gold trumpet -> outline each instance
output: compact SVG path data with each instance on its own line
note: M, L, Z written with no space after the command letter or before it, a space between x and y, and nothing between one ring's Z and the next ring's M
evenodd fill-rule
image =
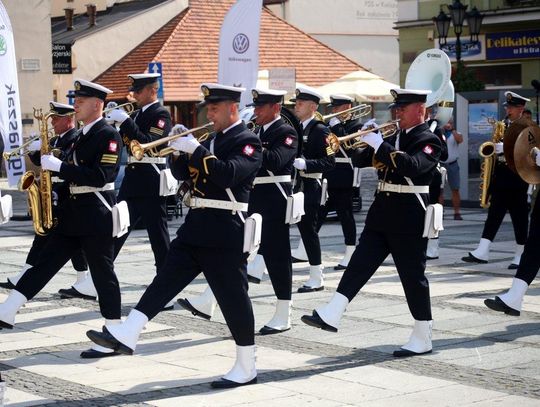
M332 118L346 115L351 114L350 120L365 116L371 113L371 106L367 104L360 104L340 112L335 113L322 116L322 121L326 122Z
M377 130L381 132L383 139L392 136L398 129L398 124L399 120L394 120L380 125L377 129L372 128L355 132L345 136L339 137L332 133L328 137L328 142L331 149L335 152L339 151L341 144L346 149L353 149L365 147L367 144L361 140L362 136Z
M135 109L134 104L130 102L126 103L109 107L103 110L103 114L105 114L113 110L121 108L122 109L126 111L126 113L131 114ZM71 113L69 114L73 114L75 113ZM114 103L116 102L111 102Z
M158 150L157 147L179 138L201 130L210 128L215 124L212 122L207 123L207 124L187 130L181 133L172 135L147 143L140 144L137 140L132 140L130 143L130 150L132 154L137 160L141 160L144 156L145 153L149 153L150 156L155 157L164 157L176 151L173 147L168 147ZM203 141L207 139L210 132L206 132L196 137L198 141Z
M20 146L8 152L4 152L3 155L4 160L8 161L12 158L19 157L28 153L30 152L28 150L24 151L21 150L23 150L29 146L32 142L36 141L41 137L38 135L36 136L31 138L24 143Z

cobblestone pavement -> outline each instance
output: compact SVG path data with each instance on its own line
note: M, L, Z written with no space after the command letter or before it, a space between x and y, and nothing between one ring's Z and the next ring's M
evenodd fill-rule
M100 329L102 322L96 302L80 300L62 300L55 292L74 283L75 271L67 264L34 300L28 303L17 316L14 330L0 332L0 370L8 385L4 400L7 405L130 406L267 406L277 403L281 406L409 406L426 405L447 406L540 405L540 286L534 282L525 297L523 314L517 318L492 312L483 306L483 299L509 288L513 274L507 267L513 257L514 239L510 221L506 219L493 246L490 264L472 265L460 260L479 240L486 213L476 209L464 209L462 222L445 218L445 230L440 239L441 257L427 263L434 317L433 354L407 359L394 359L391 352L407 341L413 322L390 257L349 306L337 334L313 329L300 322L300 317L331 297L342 274L332 269L339 260L344 246L340 226L335 222L326 223L321 232L326 278L324 291L311 294L293 294L293 328L286 333L270 336L256 336L259 380L257 385L226 391L212 391L208 383L225 373L234 363L234 344L219 310L211 321L201 320L176 306L174 311L160 313L143 331L135 355L92 360L80 360L79 353L90 345L84 333L89 329ZM127 315L154 275L153 257L145 231L134 231L116 262L116 270L122 287L123 315ZM19 271L33 238L30 221L19 220L0 226L0 280ZM272 317L274 299L271 285L267 276L260 285L249 285L258 329ZM294 265L294 288L298 287L308 276L307 262ZM358 231L362 229L371 190L369 182L363 191L364 210L356 215ZM201 293L205 287L204 278L198 278L177 297ZM24 198L13 191L18 213L24 212ZM178 218L169 223L172 237L182 220ZM293 246L298 240L298 231L292 228ZM9 291L0 289L0 302Z

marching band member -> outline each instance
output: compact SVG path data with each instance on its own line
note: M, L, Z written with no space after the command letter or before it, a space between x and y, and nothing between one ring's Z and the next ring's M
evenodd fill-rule
M128 161L118 197L118 201L126 201L129 210L130 220L130 227L129 232L114 240L114 254L116 258L133 228L142 220L147 230L155 261L156 269L158 273L163 265L170 243L170 239L167 224L166 197L160 195L160 171L164 169L166 164L166 157L154 157L144 156L139 162L133 156L129 147L131 141L136 140L144 144L168 136L172 126L169 112L162 106L157 98L159 74L150 73L148 74L132 74L128 75L132 83L130 90L133 94L139 109L133 112L131 117L122 109L113 109L106 117L118 124L128 153ZM77 292L64 292L65 295L77 296ZM165 309L172 309L174 304L170 303Z
M51 148L59 149L65 157L67 156L79 133L75 127L74 110L73 106L52 101L49 103L51 116L51 123L56 137L50 140ZM81 284L86 278L88 274L88 268L85 256L82 250L78 250L71 259L72 264L77 273L77 278L73 289L78 289L82 298L95 300L97 295L90 278L90 285L81 286ZM25 264L18 275L10 277L4 282L0 282L0 287L13 289L24 273L35 264L44 247L49 235L42 236L35 234L30 251L27 256ZM53 195L56 197L53 208L55 218L60 219L63 202L68 196L67 186L62 180L57 177L52 177L53 189ZM38 139L29 144L28 149L30 152L29 157L33 164L39 166L41 158L40 150L42 141Z
M379 182L375 199L369 210L360 239L335 293L330 302L315 309L311 315L304 315L301 320L309 325L333 332L337 332L340 320L347 306L371 277L388 255L392 254L415 324L409 342L400 349L394 352L394 356L410 356L432 352L431 335L432 320L428 280L425 276L427 238L422 237L424 226L425 211L428 201L429 185L439 159L441 147L439 139L431 132L424 120L426 96L430 91L396 89L391 91L394 101L390 107L395 108L401 131L385 141L376 129L362 138L370 147L356 153L353 158L356 165L360 167L377 165Z
M320 207L317 231L319 231L325 221L330 207L335 209L341 225L345 242L345 254L341 261L333 268L336 270L344 270L347 266L356 244L356 223L353 214L353 197L355 190L358 191L358 182L355 186L354 168L350 156L353 150L346 150L340 146L340 150L336 154L335 160L336 164L335 168L329 171L323 173L323 177L327 179L328 185L328 202ZM330 131L338 137L341 137L359 131L363 125L359 118L352 118L350 116L340 120L339 116L331 118L329 122L330 127ZM332 113L337 113L352 108L354 99L345 95L330 95ZM360 202L361 207L361 197Z
M248 285L246 269L248 254L243 252L243 219L254 179L261 165L262 157L260 141L238 117L238 104L243 88L213 84L203 84L201 88L207 108L207 118L214 123L215 137L200 143L191 135L174 140L170 145L182 153L172 165L173 174L179 179L191 179L190 210L172 242L162 270L156 276L126 320L120 325L103 327L103 332L90 331L86 334L95 342L125 354L133 354L142 328L178 293L185 288L199 273L203 272L218 302L236 343L236 364L222 379L212 383L213 388L227 388L256 383L257 377L255 365L254 320L251 304L247 291Z
M504 156L503 143L499 141L496 145L497 158L490 186L491 200L481 239L477 248L461 259L466 262L487 263L489 259L490 246L494 239L507 211L510 213L517 245L513 260L507 269L516 269L520 261L520 257L527 239L528 215L528 209L527 196L528 184L508 167ZM504 105L508 120L508 124L521 118L525 105L530 99L525 98L513 92L505 92L506 99Z
M299 86L296 90L296 97L290 100L295 103L294 112L301 123L304 130L301 157L295 159L293 165L299 171L301 186L304 193L304 207L305 213L298 225L301 237L301 243L305 248L310 266L310 275L308 281L297 290L300 293L324 290L323 268L321 256L320 242L317 230L319 208L321 204L321 198L322 190L321 186L322 174L335 166L334 152L326 141L330 131L324 123L316 119L315 115L322 96L312 88L305 86Z
M73 255L78 250L82 248L87 257L91 275L97 291L101 314L106 320L105 325L109 326L120 321L120 291L113 264L114 248L112 232L112 223L111 206L115 205L114 181L119 169L118 153L121 145L121 137L102 117L103 106L107 95L113 92L98 84L80 79L74 82L76 120L83 122L84 126L73 148L69 161L63 161L51 155L41 156L41 168L58 173L59 177L70 183L69 190L70 194L62 208L62 221L52 231L42 251L47 256L40 256L36 264L23 275L0 308L0 327L11 329L14 324L16 314L22 305L35 296ZM114 351L96 346L89 350L81 353L81 358L89 358L116 355Z
M290 250L289 224L285 223L287 197L292 194L291 174L298 147L296 131L282 119L280 114L282 101L286 91L266 89L252 89L253 103L247 106L255 106L257 132L262 144L263 161L254 183L254 188L250 195L249 206L249 213L259 213L262 217L262 233L260 247L256 256L247 266L248 280L259 284L267 268L277 299L276 310L273 318L258 331L263 335L279 333L289 330L291 326L290 316L292 303L291 299L292 285L292 266ZM215 309L215 299L208 287L201 296L178 299L179 305L196 315L210 320Z
M529 233L518 268L510 289L505 293L492 299L487 299L483 302L490 309L514 316L519 316L521 311L524 296L529 286L536 277L540 268L540 251L538 250L540 246L540 201L537 200L532 211ZM540 167L540 154L537 148L535 159L536 166Z

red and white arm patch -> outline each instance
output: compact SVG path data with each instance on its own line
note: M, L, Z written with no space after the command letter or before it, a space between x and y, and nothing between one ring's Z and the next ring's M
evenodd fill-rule
M433 149L430 145L426 145L423 149L422 151L427 154L430 155L433 153Z
M294 139L292 137L288 136L284 141L284 144L288 146L291 146L293 143Z
M163 129L165 125L165 120L161 119L160 119L157 124L157 127L161 129Z
M245 145L242 151L243 153L244 154L251 157L254 153L255 152L255 148L252 145L248 144L246 145Z
M108 151L112 153L116 153L118 149L117 141L111 140L108 145Z

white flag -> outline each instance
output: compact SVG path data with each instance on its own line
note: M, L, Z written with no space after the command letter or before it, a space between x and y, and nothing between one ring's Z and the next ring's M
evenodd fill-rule
M17 66L15 54L15 48L12 27L6 9L0 0L0 132L3 138L5 152L19 147L22 142L22 132L21 113L17 72ZM25 165L24 156L11 159L5 163L8 176L8 181L10 186L15 186L21 176L25 171Z
M251 88L255 87L257 82L260 20L262 9L262 0L237 0L226 15L221 28L219 52L218 83L231 86L245 87L246 91L242 93L241 108L252 101Z

